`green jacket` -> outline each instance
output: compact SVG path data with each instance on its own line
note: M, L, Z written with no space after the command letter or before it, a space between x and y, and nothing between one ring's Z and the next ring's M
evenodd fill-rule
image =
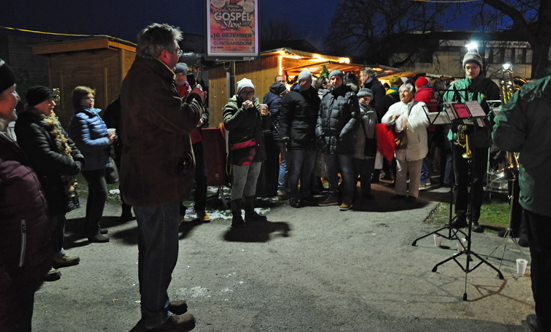
M524 86L521 90L516 92L500 113L493 129L492 137L496 145L500 148L507 151L520 152L519 159L519 177L520 193L519 202L524 209L540 215L551 216L551 173L549 169L551 165L551 76L547 76Z
M493 114L490 110L486 100L500 100L500 91L498 86L491 80L485 78L482 74L474 80L467 78L457 81L446 91L443 97L443 102L461 102L477 100L483 108L487 114L487 118L485 119L486 127L472 126L469 136L469 144L471 148L475 148L490 147L492 143L490 134L492 129L493 121ZM449 130L448 139L453 142L456 142L458 136L453 132Z
M260 103L258 98L254 97L253 101L255 108L242 109L242 100L235 94L225 106L223 112L223 122L225 127L229 132L229 143L232 144L243 142L254 138L256 143L256 154L254 157L254 162L260 162L266 160L265 145L262 133L262 129L270 129L271 121L270 115L262 116L260 110ZM236 156L230 152L230 159L233 165L238 161L232 157Z

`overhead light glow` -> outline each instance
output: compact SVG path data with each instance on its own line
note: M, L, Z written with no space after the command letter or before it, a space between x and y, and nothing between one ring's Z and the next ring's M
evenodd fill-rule
M471 42L464 46L468 49L468 51L474 50L478 50L478 44L475 42Z

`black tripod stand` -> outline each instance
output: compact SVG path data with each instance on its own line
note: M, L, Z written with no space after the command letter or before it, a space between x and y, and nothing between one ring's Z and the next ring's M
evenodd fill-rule
M495 267L490 263L475 252L471 250L472 238L472 229L473 219L472 211L474 194L472 176L472 171L469 177L471 189L469 195L469 205L471 213L471 219L468 228L468 234L466 238L467 242L466 248L460 240L459 243L463 250L459 253L455 254L449 258L442 261L435 265L432 270L433 272L437 271L438 266L442 265L452 260L458 264L465 273L465 291L462 300L467 301L467 275L484 263L497 272L499 279L504 279L504 278L500 270ZM467 256L465 266L462 265L457 259L463 255ZM472 255L480 260L477 264L472 267L470 265L473 260ZM469 168L472 170L472 160L468 159ZM472 152L472 158L476 157L475 151ZM452 153L452 158L455 158L454 153ZM453 149L458 147L452 147Z

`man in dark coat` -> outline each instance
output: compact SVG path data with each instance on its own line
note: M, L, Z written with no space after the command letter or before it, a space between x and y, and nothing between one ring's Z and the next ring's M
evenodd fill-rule
M380 115L380 110L382 106L382 100L385 95L386 91L384 87L381 83L376 77L376 72L372 68L368 67L364 67L360 72L360 76L361 88L366 88L370 89L373 93L373 98L370 104L375 108L380 120L384 114Z
M532 331L551 331L551 241L551 204L551 174L548 169L551 162L551 137L548 133L551 122L551 76L548 69L547 76L529 83L516 93L499 114L497 122L493 129L493 142L501 149L513 152L520 152L519 159L518 181L514 181L520 186L520 204L524 209L524 213L531 255L531 272L532 286L536 315L528 315L527 322Z
M284 98L280 110L280 121L279 121L281 140L286 143L289 155L289 189L290 205L299 208L301 204L312 200L312 195L310 189L310 181L312 172L315 165L316 156L317 152L315 144L315 129L320 102L317 92L311 85L312 81L312 76L308 70L303 70L298 77L298 82ZM300 180L300 196L298 190L299 178Z
M195 318L185 313L185 303L169 302L167 290L171 280L171 275L178 258L178 244L179 206L181 201L188 199L194 178L195 164L189 134L196 128L202 113L203 94L200 88L194 89L186 100L182 99L175 87L173 69L178 61L181 52L178 43L182 39L181 30L166 24L153 23L139 33L136 58L123 82L121 92L121 134L125 145L123 150L120 180L126 203L133 205L138 224L139 278L141 301L142 320L147 331L189 331L195 327Z
M330 73L329 78L332 90L324 96L321 102L316 127L316 136L325 158L325 164L329 182L329 190L328 195L320 204L321 206L338 205L337 195L339 166L341 170L344 191L340 208L341 212L348 210L352 207L352 202L356 184L354 180L353 159L355 140L355 128L360 115L358 97L347 86L343 85L343 73L337 69Z

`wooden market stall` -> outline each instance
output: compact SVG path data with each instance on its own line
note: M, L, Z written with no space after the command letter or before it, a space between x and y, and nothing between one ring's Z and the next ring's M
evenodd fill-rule
M33 46L32 54L48 56L50 88L60 88L60 101L55 111L64 127L67 128L74 111L71 95L73 90L76 86L83 85L96 89L96 100L95 107L104 110L110 102L118 97L122 82L135 58L135 46L129 42L125 42L116 38L107 36Z

